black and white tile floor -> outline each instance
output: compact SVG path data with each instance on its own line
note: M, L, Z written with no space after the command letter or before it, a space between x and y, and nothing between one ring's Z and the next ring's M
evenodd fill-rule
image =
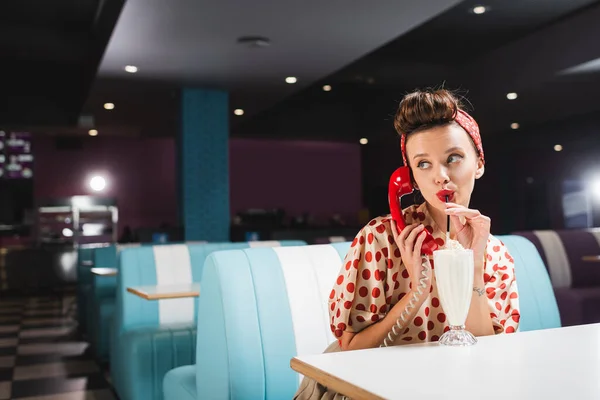
M0 399L55 400L112 400L116 399L105 372L94 360L89 349L89 345L80 338L71 305L74 301L73 296L57 297L39 297L0 299Z

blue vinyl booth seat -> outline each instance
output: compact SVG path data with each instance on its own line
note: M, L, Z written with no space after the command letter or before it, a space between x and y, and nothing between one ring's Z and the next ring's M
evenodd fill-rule
M87 326L90 326L88 337L95 356L101 362L108 362L110 346L110 328L114 315L117 281L116 276L100 276L91 274L91 284L88 291ZM118 269L118 255L123 249L143 246L139 243L130 243L126 244L114 244L93 250L94 267L109 268L114 268ZM207 243L205 242L188 242L191 243Z
M89 332L88 335L91 346L95 356L100 362L107 362L109 355L109 348L110 328L114 313L117 282L116 276L100 276L91 274L91 285L88 294L88 309L87 311ZM118 268L118 256L119 252L126 248L139 247L141 244L113 244L109 246L94 249L93 253L94 267L103 268Z
M350 243L335 244L305 246L301 248L253 249L217 252L207 257L202 280L202 292L198 305L198 331L196 364L173 369L166 374L164 381L165 400L229 399L234 400L291 399L299 386L299 375L290 368L290 360L298 354L319 354L335 339L330 332L327 304L328 297ZM520 331L561 327L558 310L547 272L535 247L524 238L513 236L500 236L515 260L521 310Z
M185 298L149 301L127 292L127 287L179 284L200 282L206 257L214 251L230 249L243 249L252 246L300 246L306 243L301 241L283 241L279 242L193 244L146 246L124 250L120 253L114 321L111 331L110 350L111 378L116 391L121 400L150 400L163 398L163 380L165 373L176 367L193 364L196 356L196 338L197 298Z
M104 247L110 245L107 243L100 243L98 244L84 244L79 246L77 250L77 287L76 291L77 301L77 316L79 327L79 331L82 333L87 333L89 326L88 327L89 315L88 294L92 284L92 275L90 270L93 266L93 254L95 249Z

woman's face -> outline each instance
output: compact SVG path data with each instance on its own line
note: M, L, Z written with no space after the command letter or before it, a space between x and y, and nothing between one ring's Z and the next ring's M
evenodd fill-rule
M482 176L484 172L484 166L474 147L471 139L465 130L456 123L452 123L444 126L436 127L412 134L407 138L406 147L408 161L411 168L416 185L427 202L439 210L445 210L445 196L449 195L449 201L468 207L473 189L475 180Z

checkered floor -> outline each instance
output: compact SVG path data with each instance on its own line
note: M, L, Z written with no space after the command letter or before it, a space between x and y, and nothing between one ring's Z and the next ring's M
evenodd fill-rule
M112 400L116 399L107 379L107 375L94 361L88 349L88 344L81 339L77 333L72 304L74 300L72 296L55 297L36 297L5 299L0 299L0 399L57 400Z

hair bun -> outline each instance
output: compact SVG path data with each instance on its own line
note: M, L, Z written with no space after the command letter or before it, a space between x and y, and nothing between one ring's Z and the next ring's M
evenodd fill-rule
M459 109L462 109L461 104L457 97L446 89L430 90L419 90L411 93L405 96L400 103L399 107L394 119L394 126L398 134L409 134L416 131L436 126L448 124L454 120Z

